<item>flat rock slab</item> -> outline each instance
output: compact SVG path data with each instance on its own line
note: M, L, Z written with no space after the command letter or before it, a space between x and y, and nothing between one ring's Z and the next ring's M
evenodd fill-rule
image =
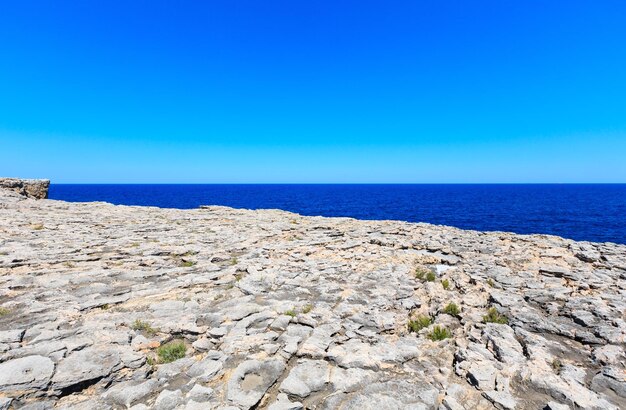
M288 377L280 384L280 390L290 395L304 398L308 396L312 393L323 389L330 380L330 373L331 367L328 362L321 360L310 360L304 359L298 361L297 365L290 371Z
M121 361L119 353L115 350L109 350L98 347L91 347L73 353L59 363L57 370L52 380L52 388L61 390L82 383L94 381L109 375L115 367L119 365Z
M233 404L241 408L248 409L256 405L262 398L267 390L278 378L286 367L283 361L274 359L265 361L251 360L241 363L234 372L229 381L227 398Z
M0 364L0 391L25 390L39 389L47 385L54 371L54 364L50 358L41 356L28 356L21 358L10 360Z

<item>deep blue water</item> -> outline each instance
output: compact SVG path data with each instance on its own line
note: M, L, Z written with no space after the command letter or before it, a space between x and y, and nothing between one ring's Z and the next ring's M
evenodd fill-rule
M551 234L579 240L626 243L626 184L484 184L355 185L79 185L51 184L49 198L70 201L104 201L116 204L141 205L186 209L206 205L222 205L240 208L278 208L306 215L346 216L364 219L389 219L449 225L469 229Z

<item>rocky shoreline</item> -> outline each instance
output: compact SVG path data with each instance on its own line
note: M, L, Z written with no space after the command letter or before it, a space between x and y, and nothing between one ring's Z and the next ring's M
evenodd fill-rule
M41 187L33 191L13 182L0 185L0 409L148 409L273 409L615 409L626 408L626 245L580 242L550 236L468 231L449 227L391 221L361 221L348 218L305 217L280 210L251 211L212 206L191 210L120 206L103 203L69 203L44 199Z

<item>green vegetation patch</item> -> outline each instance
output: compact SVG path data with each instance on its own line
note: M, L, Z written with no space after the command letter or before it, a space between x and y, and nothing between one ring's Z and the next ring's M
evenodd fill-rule
M298 314L297 313L295 309L296 308L292 308L292 309L285 311L284 314L290 316L290 317L294 317Z
M169 363L182 358L185 357L186 349L184 342L180 341L173 341L162 346L157 349L157 354L160 363Z
M193 261L188 261L182 260L180 264L181 267L191 267L195 265L197 263Z
M417 318L413 320L409 320L408 324L408 328L410 332L418 333L422 329L426 328L432 324L432 318L428 316L422 315L417 317Z
M450 286L450 283L448 279L445 279L441 281L442 286L444 290L448 290Z
M435 326L432 331L428 334L428 338L433 341L440 341L451 337L451 332L447 329L439 326Z
M452 302L450 303L444 307L443 312L444 313L453 316L457 316L460 314L460 310L459 306Z
M137 319L137 321L136 319L130 327L134 330L143 332L149 335L154 335L157 333L157 329L154 328L147 322Z
M308 304L304 306L302 310L302 313L306 314L310 312L313 308L313 306L312 304Z
M433 272L429 269L421 267L417 267L415 273L415 277L419 280L424 281L433 282L436 280L436 276L434 272Z
M417 267L415 271L415 275L416 279L420 280L424 280L426 276L427 273L430 272L428 269L421 267Z
M0 307L0 317L8 315L11 313L11 310L4 307Z
M488 309L487 314L483 316L483 321L484 323L488 323L507 324L509 319L505 316L499 313L495 307L492 307Z

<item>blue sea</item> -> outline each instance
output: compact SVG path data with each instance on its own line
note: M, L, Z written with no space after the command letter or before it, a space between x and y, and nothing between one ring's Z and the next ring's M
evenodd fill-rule
M209 185L107 185L51 184L49 198L70 201L104 201L116 204L153 206L185 209L196 208L201 205L220 205L248 209L276 208L307 215L342 216L363 219L386 219L449 225L461 228L485 231L508 231L525 234L535 233L556 235L577 240L626 243L626 184L412 184L406 185L384 184L366 185L358 184L320 185L313 184L291 185L247 185L243 184Z

